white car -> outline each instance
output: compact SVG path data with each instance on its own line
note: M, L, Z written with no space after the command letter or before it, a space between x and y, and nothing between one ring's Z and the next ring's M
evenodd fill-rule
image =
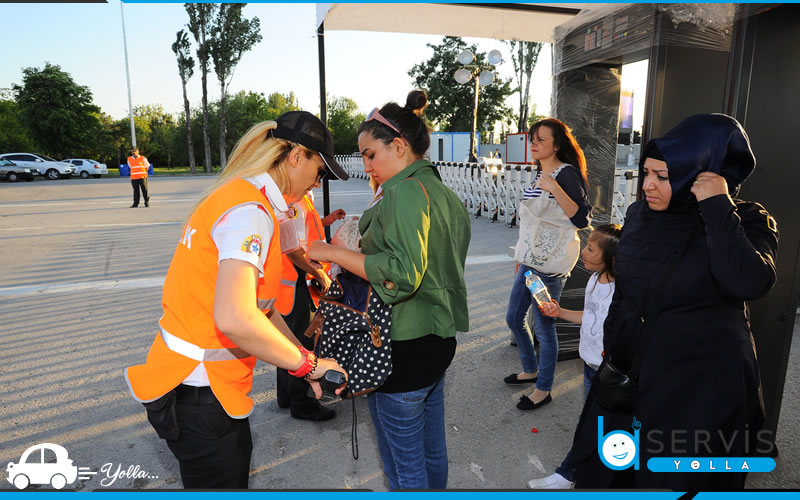
M56 489L62 489L65 485L75 482L78 475L78 469L68 457L68 453L66 449L58 444L42 443L28 448L22 455L18 464L9 461L7 468L7 480L20 490L24 489L31 484L49 484Z
M75 171L71 165L40 154L20 153L7 153L0 156L0 158L4 158L12 161L19 166L38 170L40 174L51 180L55 180L61 177L70 178Z
M80 176L85 179L91 176L95 178L99 178L103 175L108 175L108 170L106 164L102 164L94 160L84 159L64 159L62 162L71 164L75 170L75 174Z

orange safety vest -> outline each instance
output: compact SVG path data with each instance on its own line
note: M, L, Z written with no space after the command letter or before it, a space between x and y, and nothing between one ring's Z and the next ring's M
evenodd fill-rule
M308 195L303 198L307 208L306 213L306 233L307 241L309 246L313 241L320 240L325 241L324 228L320 217L314 206L313 202ZM316 308L319 306L319 300L320 292L314 287L308 287ZM323 269L326 273L330 273L331 264L322 261ZM308 273L307 279L311 279L316 278Z
M147 178L148 168L149 170L149 164L144 156L140 155L137 159L132 156L129 156L127 162L130 168L130 175L131 179Z
M134 399L144 403L158 399L176 387L202 362L206 370L212 391L227 413L234 418L247 418L253 411L253 401L248 395L252 387L253 371L257 359L245 352L216 327L213 316L213 306L218 268L218 251L211 236L214 227L228 212L240 206L255 203L271 217L274 228L270 242L258 241L258 234L244 242L252 250L256 246L267 253L263 277L259 278L257 286L258 308L267 315L273 307L278 290L281 263L280 240L277 220L266 196L249 182L241 178L235 178L214 191L191 216L173 256L163 288L162 305L164 313L159 322L161 328L150 349L145 364L128 367L125 371L126 380Z

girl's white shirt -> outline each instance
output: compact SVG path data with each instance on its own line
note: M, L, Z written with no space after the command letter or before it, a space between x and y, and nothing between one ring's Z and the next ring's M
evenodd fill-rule
M597 272L590 276L586 286L585 298L580 333L579 352L580 356L591 368L596 370L602 362L604 326L610 304L614 293L615 285L613 281L609 283L599 283Z

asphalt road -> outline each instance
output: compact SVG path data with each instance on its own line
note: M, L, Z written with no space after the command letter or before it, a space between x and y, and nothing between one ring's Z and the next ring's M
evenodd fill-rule
M0 288L0 463L17 462L28 447L46 442L64 445L75 464L97 473L66 488L181 488L176 460L148 424L143 408L129 396L122 374L123 367L143 362L160 318L161 286L184 221L194 201L212 181L212 177L159 177L150 179L151 207L131 209L131 187L127 179L69 180L0 185L0 237L3 259ZM520 369L516 348L511 346L504 318L514 266L505 250L516 241L517 230L475 219L467 267L470 332L458 335L459 349L447 378L447 434L450 464L449 487L463 489L523 489L527 480L551 473L567 452L582 403L582 366L579 360L558 362L553 403L532 413L515 409L517 398L528 390L504 385L501 378ZM356 401L359 460L351 458L352 403L333 403L339 416L324 424L293 420L275 402L275 368L260 361L256 368L252 395L258 405L250 419L254 442L250 487L273 489L342 488L386 490L365 400ZM798 377L800 345L795 335L778 434L778 468L770 474L750 474L749 488L800 488L800 478L796 468L800 462ZM372 197L366 181L332 182L332 207L358 214ZM2 472L0 488L12 488Z

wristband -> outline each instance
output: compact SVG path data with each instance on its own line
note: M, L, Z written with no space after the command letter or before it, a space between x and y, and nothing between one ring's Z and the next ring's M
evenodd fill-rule
M292 371L288 371L289 375L296 377L301 378L312 372L316 365L317 364L316 357L313 353L301 346L298 346L300 353L306 357L302 365L296 370Z

